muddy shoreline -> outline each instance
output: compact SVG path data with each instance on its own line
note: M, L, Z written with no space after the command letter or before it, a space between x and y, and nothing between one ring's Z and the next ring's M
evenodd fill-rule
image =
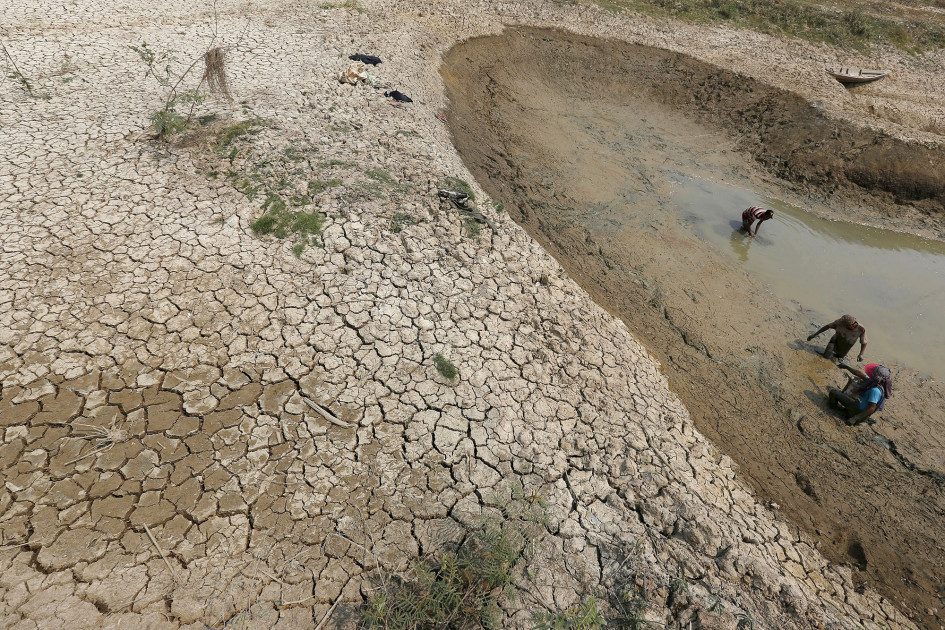
M826 117L816 105L727 71L667 51L546 31L519 29L502 37L472 40L453 49L442 66L452 110L447 114L457 147L471 172L601 305L620 317L657 358L700 429L736 461L761 495L777 504L792 521L819 541L823 552L933 628L944 620L945 551L937 537L945 516L945 461L936 438L945 428L945 397L941 383L901 370L895 403L875 427L846 428L823 404L823 388L838 381L837 370L802 340L810 331L810 314L782 303L742 269L721 259L662 212L668 185L660 173L668 167L747 182L759 190L822 201L817 210L828 216L943 237L945 230L942 166L931 157L940 149L898 139ZM638 149L626 165L637 176L624 182L614 154L576 139L602 132L591 128L581 112L617 106L631 100L647 125L633 133ZM615 197L636 210L630 226L615 227Z

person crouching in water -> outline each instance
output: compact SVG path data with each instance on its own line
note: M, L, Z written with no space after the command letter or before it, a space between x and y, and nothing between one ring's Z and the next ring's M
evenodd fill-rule
M856 342L860 342L860 348L857 360L862 362L867 342L866 329L858 323L854 315L846 314L838 319L825 325L806 339L810 341L828 329L832 329L836 332L828 342L823 353L824 357L829 359L834 358L843 359Z
M742 221L741 230L747 232L750 237L757 235L761 224L765 221L771 219L774 215L774 211L769 209L765 209L757 206L753 206L746 209L741 215ZM751 229L751 225L757 221L753 235Z
M832 387L828 387L828 400L835 405L839 404L846 409L847 415L845 422L850 425L855 425L864 421L874 413L884 409L886 400L892 396L892 380L890 370L883 365L869 364L865 372L841 363L839 367L848 370L860 379L853 387L850 393Z

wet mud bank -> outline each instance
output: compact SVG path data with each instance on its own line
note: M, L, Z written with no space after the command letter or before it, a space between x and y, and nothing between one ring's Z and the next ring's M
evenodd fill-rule
M817 355L827 335L810 344L804 340L823 315L774 295L744 267L712 250L670 211L675 181L683 177L712 179L795 201L822 216L945 236L945 171L936 156L940 148L909 142L827 117L817 105L723 69L666 51L551 31L511 29L501 36L471 40L452 49L441 68L450 102L449 123L458 149L479 183L525 227L600 304L622 319L655 355L702 432L737 462L761 495L778 504L787 517L820 542L822 551L930 627L945 624L945 548L938 537L945 521L945 400L941 383L898 365L895 398L875 425L849 428L824 403L825 387L844 382L836 367ZM752 247L773 246L775 235L752 242Z

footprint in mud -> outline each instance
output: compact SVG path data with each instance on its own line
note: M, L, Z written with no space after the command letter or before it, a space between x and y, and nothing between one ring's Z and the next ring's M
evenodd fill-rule
M799 470L794 473L794 478L796 483L801 490L815 501L819 503L819 499L809 479Z
M857 565L862 569L867 568L867 560L865 551L861 543L854 539L849 545L847 550L847 554L853 561Z

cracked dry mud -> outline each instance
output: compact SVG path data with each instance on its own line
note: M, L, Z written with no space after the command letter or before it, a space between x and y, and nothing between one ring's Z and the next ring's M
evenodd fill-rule
M618 573L641 580L651 601L650 620L722 628L747 618L764 628L917 628L892 602L821 556L812 537L780 519L750 493L731 461L701 435L653 360L622 323L599 307L523 229L480 199L480 208L499 228L473 237L456 211L436 199L437 182L449 175L471 180L435 113L446 106L437 61L460 37L497 32L502 22L562 23L603 34L619 19L592 7L378 2L359 10L289 2L189 5L161 1L86 4L3 3L11 28L5 42L44 98L32 98L11 80L0 85L0 212L3 266L0 282L0 626L14 628L205 628L239 624L261 628L312 628L332 612L326 627L354 627L359 604L374 593L380 573L401 571L415 556L443 548L485 517L496 518L498 498L518 486L549 501L550 530L531 559L532 585L504 606L504 628L526 628L541 608L562 610ZM301 146L310 154L293 167L345 180L314 200L327 217L321 243L292 256L290 241L255 237L249 227L261 205L210 174L220 160L193 148L155 144L144 130L165 92L142 78L142 67L126 46L146 41L192 59L205 50L215 24L220 42L232 46L227 75L239 104L212 100L200 107L235 122L255 115L269 124L243 146L263 156ZM381 54L378 78L415 98L408 107L391 107L378 90L336 83L350 53ZM661 42L688 35L642 21L636 37ZM440 377L431 359L439 352L460 368L455 383ZM682 572L691 582L687 593L671 602L669 583ZM374 188L364 173L387 172L392 183ZM417 223L393 231L396 213L409 213ZM336 423L309 403L329 409Z

